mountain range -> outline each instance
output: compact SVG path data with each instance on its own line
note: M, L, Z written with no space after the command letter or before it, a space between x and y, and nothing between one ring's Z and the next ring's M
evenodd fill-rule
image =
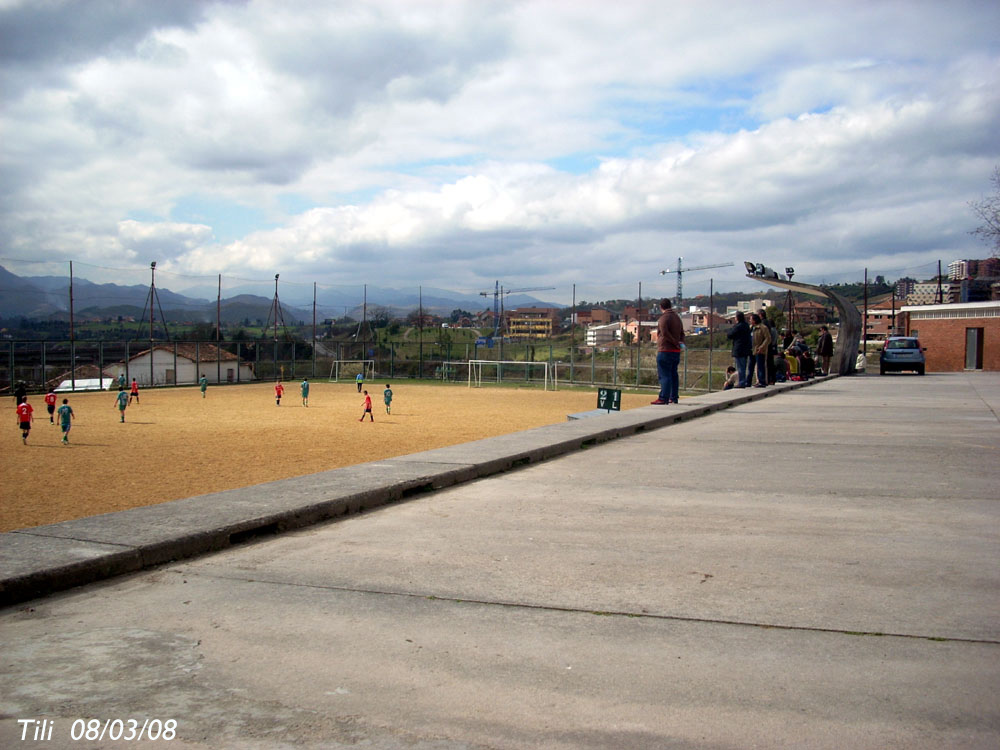
M238 323L246 319L269 319L274 299L251 293L250 287L229 289L227 297L217 300L218 290L201 287L186 289L181 294L157 285L155 313L158 318L161 310L169 322L215 322L217 301L223 323ZM66 319L69 314L69 277L47 276L20 277L0 266L0 317L24 317L30 319ZM73 277L73 312L78 318L139 317L149 314L150 287L143 285L98 284L85 279ZM446 315L456 308L474 312L493 306L493 294L475 295L431 288L419 292L369 286L364 294L370 316L374 307L389 308L391 316L401 316L420 307L432 314ZM339 290L318 289L315 312L318 318L360 317L362 313L362 291L349 294ZM292 291L286 299L279 290L282 314L286 324L312 320L313 310L311 289L307 300ZM510 294L504 298L504 307L536 306L562 308L562 304L545 302L524 294Z

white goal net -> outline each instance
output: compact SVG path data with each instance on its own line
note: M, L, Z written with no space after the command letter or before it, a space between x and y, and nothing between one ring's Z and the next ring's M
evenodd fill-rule
M339 380L356 380L356 376L360 373L364 380L372 380L375 376L375 360L371 359L366 359L362 360L333 360L329 377L329 382L336 382Z
M500 361L496 360L470 360L468 362L468 387L480 387L492 384L513 381L542 383L544 390L555 389L555 383L550 377L549 362Z

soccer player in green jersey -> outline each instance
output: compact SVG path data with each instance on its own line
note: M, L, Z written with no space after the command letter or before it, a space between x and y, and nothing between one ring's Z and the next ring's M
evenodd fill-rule
M301 389L302 403L303 406L308 407L309 389L310 385L307 378L305 378L300 385Z
M125 421L125 411L129 404L129 393L122 387L120 387L116 399L116 405L120 412L120 419L123 424Z
M74 412L68 404L68 399L64 397L62 404L57 411L62 432L62 444L68 444L68 437L71 427L71 421L74 416Z
M391 413L391 405L393 394L390 385L387 383L383 394L386 411L387 415Z
M202 397L205 399L208 382L206 377L203 373L199 380L199 385Z

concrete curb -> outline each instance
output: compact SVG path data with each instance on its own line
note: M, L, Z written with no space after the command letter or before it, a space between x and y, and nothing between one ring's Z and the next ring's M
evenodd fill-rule
M7 606L88 583L227 548L257 538L272 535L404 500L410 497L539 462L608 441L659 428L838 377L833 375L802 382L785 383L764 389L741 389L694 396L675 406L652 406L556 424L516 433L290 479L0 534L0 606Z

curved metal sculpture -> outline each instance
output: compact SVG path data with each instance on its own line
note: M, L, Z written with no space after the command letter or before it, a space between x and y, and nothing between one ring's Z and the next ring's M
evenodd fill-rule
M825 297L832 301L838 311L840 322L839 331L831 363L831 371L844 376L855 373L857 355L862 332L862 317L855 306L843 297L835 292L812 285L780 278L771 278L761 275L748 273L746 277L788 290L819 297Z

